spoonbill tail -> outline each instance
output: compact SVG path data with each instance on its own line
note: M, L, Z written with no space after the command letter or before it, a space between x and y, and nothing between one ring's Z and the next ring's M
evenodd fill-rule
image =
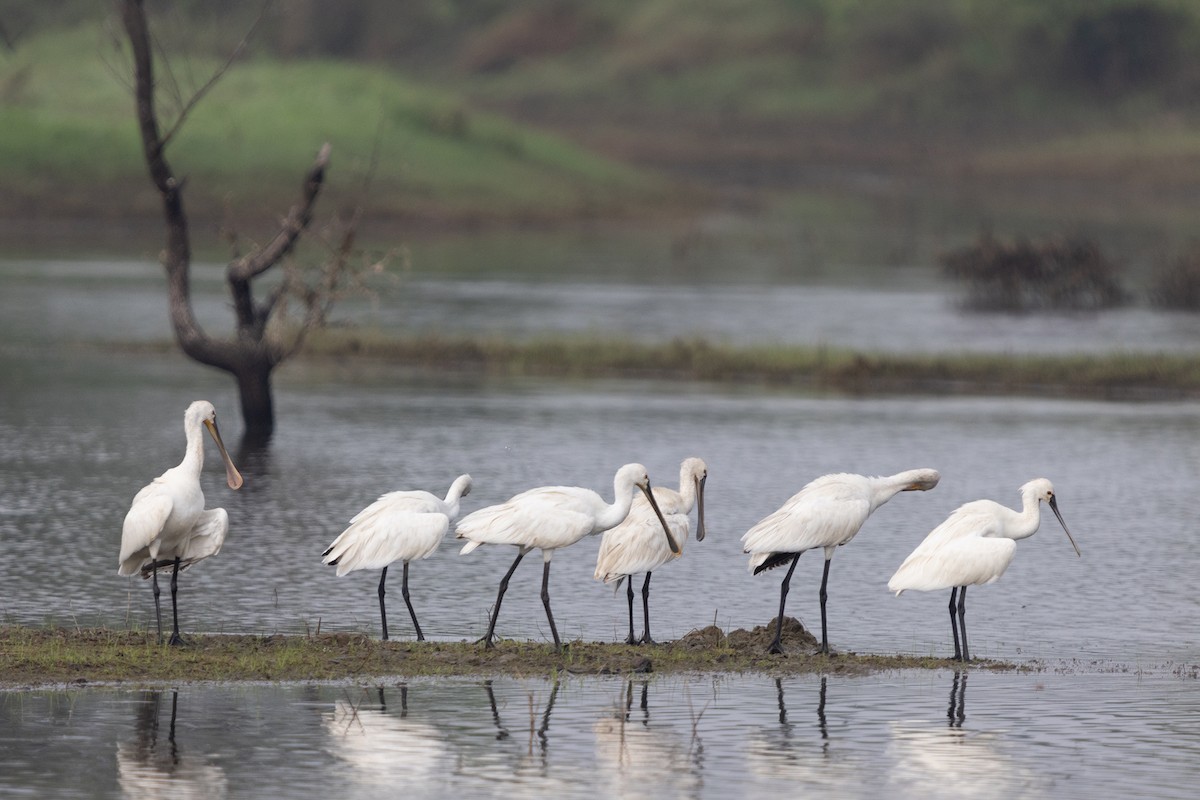
M517 495L506 502L481 509L466 516L457 525L457 538L468 539L460 554L467 554L483 544L509 544L519 547L517 556L501 581L484 642L487 648L493 647L494 631L502 600L512 574L524 556L535 547L542 551L544 562L541 596L556 648L562 649L549 602L548 579L551 559L555 550L573 544L588 535L604 531L621 523L630 512L634 488L642 490L659 520L669 548L675 554L681 552L653 495L646 469L642 464L631 463L619 468L614 479L614 503L608 504L594 491L576 487L555 486L532 489Z
M826 603L830 561L836 548L852 540L872 512L901 491L925 491L936 487L940 477L934 469L915 469L889 476L873 477L843 473L826 475L813 480L779 509L756 524L742 538L745 553L751 554L749 567L754 574L791 562L781 585L780 605L775 636L767 651L771 653L782 653L782 626L785 603L792 575L801 554L808 549L824 548L825 562L819 597L821 609L822 641L820 652L828 654Z
M640 643L655 643L650 634L648 603L649 588L652 571L679 556L668 545L660 534L660 524L649 504L642 496L636 496L626 520L603 534L594 577L607 583L616 582L618 590L622 581L628 578L627 593L629 612L629 634L626 640L627 644L638 644L634 631L633 613L634 597L632 575L644 572L646 576L642 589L644 630ZM697 507L697 542L705 537L703 492L708 469L702 459L693 457L683 460L680 469L680 487L678 491L664 487L654 487L653 494L670 530L671 538L681 550L689 535L689 512Z
M195 563L219 552L228 530L228 514L223 508L205 509L200 477L204 458L203 429L207 428L217 445L226 469L228 487L237 490L243 482L227 451L217 428L215 410L211 402L200 400L192 403L185 413L186 452L181 463L165 472L137 493L123 523L118 575L129 576L139 573L152 581L159 640L162 636L157 570L172 565L171 589L173 629L169 644L183 644L179 631L177 607L178 573Z
M1040 477L1021 486L1022 508L1019 512L990 500L978 500L962 505L928 535L906 559L889 581L888 588L899 596L905 590L929 591L952 588L949 610L955 647L954 660L969 661L965 620L965 594L967 586L989 584L999 579L1014 558L1017 540L1031 537L1040 525L1040 502L1046 501L1060 523L1077 555L1082 556L1058 509L1053 486L1049 480Z
M424 638L411 602L408 586L409 561L427 558L433 554L459 512L460 499L469 493L472 483L470 475L462 474L453 482L444 500L426 491L398 491L385 494L351 519L349 525L322 554L324 563L337 566L338 577L360 569L382 569L378 590L383 640L389 639L385 603L385 583L389 564L399 560L403 562L402 595L411 617L418 641Z

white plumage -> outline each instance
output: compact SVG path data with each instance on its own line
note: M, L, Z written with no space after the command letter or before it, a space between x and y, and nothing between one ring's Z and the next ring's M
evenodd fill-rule
M944 522L937 526L905 560L889 581L888 588L898 595L907 590L930 591L951 588L950 613L955 644L955 659L969 661L965 627L965 592L967 586L991 584L1003 575L1014 557L1017 540L1032 536L1040 525L1040 503L1045 500L1055 514L1078 556L1080 552L1059 512L1052 482L1040 477L1021 486L1022 510L1017 511L990 500L978 500L961 505Z
M169 469L137 493L123 523L118 574L124 576L139 574L152 579L158 629L161 639L161 622L157 570L170 565L173 569L171 589L174 623L170 644L181 644L178 626L176 601L178 573L195 563L219 552L228 530L228 514L221 508L205 510L200 478L204 459L203 431L206 427L218 447L226 469L228 486L236 491L242 484L242 477L232 463L218 431L214 406L207 401L195 401L186 409L184 421L186 446L184 458L178 466Z
M351 519L349 525L322 554L324 563L337 566L337 576L364 569L381 569L382 573L378 589L383 639L388 640L384 588L388 566L397 561L403 562L402 594L411 616L418 641L424 638L411 603L408 588L408 562L426 558L433 554L448 531L451 523L459 514L460 500L469 493L472 483L470 475L462 474L454 481L444 499L425 491L398 491L385 494Z
M768 651L780 654L783 615L790 579L800 555L808 549L824 548L825 564L820 593L822 625L822 652L828 653L826 610L827 583L830 562L836 548L852 540L872 513L900 491L926 491L936 486L941 476L934 469L915 469L889 476L875 477L843 473L826 475L812 481L775 511L751 528L742 538L745 553L750 554L749 569L756 574L792 562L782 584L776 636Z
M622 580L635 574L646 573L642 591L645 625L641 643L654 643L649 631L648 595L651 572L679 556L690 532L689 515L693 508L697 508L697 542L705 537L703 496L708 468L702 459L693 457L683 460L680 469L680 487L678 491L667 487L654 487L653 493L671 534L671 538L680 549L679 553L673 552L661 534L661 523L644 497L636 496L626 520L604 533L598 555L594 578L609 583L616 582L618 589ZM630 644L638 643L633 630L633 595L632 578L626 588L629 608L629 634L626 641Z
M585 536L605 531L623 521L629 513L635 489L641 489L658 517L669 548L674 552L679 552L652 494L647 471L643 465L634 463L620 467L614 478L614 502L610 504L594 491L578 487L555 486L532 489L517 495L505 502L478 510L463 518L456 527L457 537L467 540L460 553L467 554L484 544L507 544L519 547L518 555L502 580L484 641L486 647L492 647L495 624L509 579L526 553L535 548L542 550L544 560L542 598L556 647L561 647L549 603L548 584L549 566L554 550L576 543Z

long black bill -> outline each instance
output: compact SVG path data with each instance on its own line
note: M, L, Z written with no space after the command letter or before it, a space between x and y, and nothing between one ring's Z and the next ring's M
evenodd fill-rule
M696 537L697 541L702 541L706 535L704 511L704 489L707 478L707 475L697 480L697 502L698 516Z
M679 555L681 552L681 548L675 541L671 534L667 523L654 497L649 484L643 487L639 486L645 494L650 504L661 523L670 549L674 554Z
M1079 548L1067 527L1057 506L1056 497L1051 497L1049 501L1049 506L1054 513L1078 556L1081 557L1081 553Z

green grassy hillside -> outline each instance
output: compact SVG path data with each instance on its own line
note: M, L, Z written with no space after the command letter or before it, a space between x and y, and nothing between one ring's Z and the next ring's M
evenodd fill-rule
M263 56L235 65L193 111L167 152L177 174L188 176L187 202L203 214L218 214L226 201L239 210L268 204L271 215L290 202L308 165L323 142L333 143L332 195L350 203L371 171L369 204L373 214L471 219L560 220L660 201L668 184L645 172L596 155L556 137L479 110L451 92L425 87L381 67L321 59L283 62ZM39 209L57 213L108 213L153 212L157 202L146 177L133 111L128 59L98 24L49 32L23 42L0 66L0 182L11 190L2 202L10 213ZM177 95L188 97L219 64L211 58L190 57L158 70L160 112L167 128L178 113Z
M1069 209L1096 228L1137 218L1143 227L1165 220L1190 236L1193 187L1200 175L1200 5L1188 0L1016 0L1002 4L963 0L617 0L277 0L254 36L251 53L200 107L169 154L178 173L190 175L189 201L215 215L227 201L239 209L286 203L312 154L326 138L334 146L333 197L349 203L379 141L379 164L369 205L391 219L556 221L634 212L691 201L666 180L736 193L738 203L823 206L834 192L845 202L923 203L932 215L969 209L970 220L1042 221ZM0 177L11 190L0 203L18 211L112 209L116 193L133 208L152 212L155 201L141 174L121 59L97 4L81 0L12 0L0 14L10 47L0 54ZM258 5L224 0L180 0L157 8L156 29L168 48L193 52L174 72L187 89L249 28Z

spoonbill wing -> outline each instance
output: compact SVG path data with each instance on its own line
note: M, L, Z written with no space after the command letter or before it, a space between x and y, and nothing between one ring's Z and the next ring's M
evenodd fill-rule
M194 562L218 554L229 529L228 514L224 508L213 508L201 513L179 554L182 569Z
M152 494L143 496L147 490L143 489L124 518L119 563L119 575L126 576L135 574L148 554L147 549L163 529L173 507L173 500L168 495Z

